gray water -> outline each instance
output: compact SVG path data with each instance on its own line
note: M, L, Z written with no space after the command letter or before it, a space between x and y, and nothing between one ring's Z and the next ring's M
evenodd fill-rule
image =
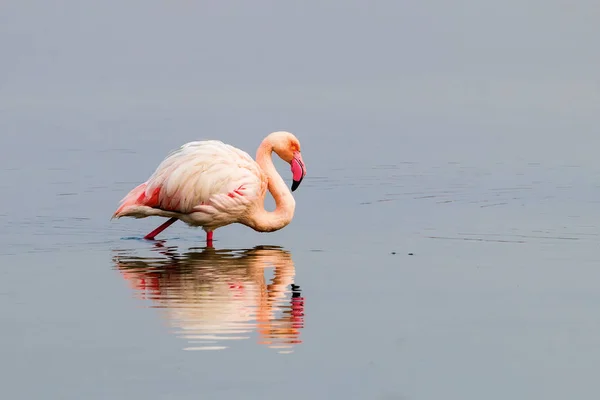
M592 50L599 33L596 3L516 2L341 2L245 2L79 1L7 1L0 10L0 216L0 392L5 399L442 399L590 399L600 394L596 376L600 361L599 266L600 90L598 53ZM149 176L167 153L190 140L219 139L253 153L269 131L290 130L300 139L308 174L295 195L297 206L293 222L282 231L266 234L235 225L216 230L213 250L205 248L205 232L177 223L151 242L141 238L162 220L109 220L121 197ZM279 173L291 184L290 168L278 159Z

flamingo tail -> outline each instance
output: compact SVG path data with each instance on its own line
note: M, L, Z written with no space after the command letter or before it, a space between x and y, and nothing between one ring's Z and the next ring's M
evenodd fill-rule
M121 201L120 205L113 215L111 219L115 218L119 218L125 216L135 216L138 212L138 206L145 205L145 192L147 184L143 183L130 191Z

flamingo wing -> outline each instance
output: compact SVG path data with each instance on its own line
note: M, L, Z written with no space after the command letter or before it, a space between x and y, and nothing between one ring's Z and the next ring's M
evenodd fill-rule
M246 152L216 140L189 142L171 153L164 159L148 180L131 191L123 200L115 216L139 214L139 206L148 207L157 210L187 214L198 212L213 214L219 211L228 213L232 216L242 212L266 190L267 179L258 165ZM129 213L127 209L132 206Z

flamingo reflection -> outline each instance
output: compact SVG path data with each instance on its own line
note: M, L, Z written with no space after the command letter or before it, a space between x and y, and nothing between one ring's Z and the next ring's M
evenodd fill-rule
M187 340L190 344L184 350L221 350L230 347L224 343L251 338L253 331L258 333L259 343L282 352L292 352L294 345L301 344L300 333L304 323L304 300L301 295L299 286L294 284L295 268L290 253L278 247L261 246L246 250L216 250L210 246L199 251L190 251L180 255L172 248L164 247L159 241L156 248L164 257L136 257L123 253L114 256L114 263L139 298L152 301L151 307L162 309L178 336ZM273 266L273 277L268 284L265 278L265 269Z

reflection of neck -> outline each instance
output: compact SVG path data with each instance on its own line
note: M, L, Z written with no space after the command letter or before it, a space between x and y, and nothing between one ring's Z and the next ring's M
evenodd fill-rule
M277 260L274 262L275 266L273 273L272 283L267 285L264 279L264 271L261 270L261 277L262 281L256 318L257 322L257 329L261 339L259 343L266 345L274 345L276 341L281 342L280 345L288 344L299 336L299 331L293 325L292 317L284 311L283 316L279 319L275 319L275 314L276 310L283 310L292 307L279 302L286 298L286 291L289 286L294 283L295 268L290 256L286 255L284 260Z
M251 225L255 230L263 232L271 232L282 228L289 224L293 217L295 209L295 201L292 195L274 166L272 159L273 146L268 139L265 139L258 148L256 156L256 160L268 178L268 189L275 201L276 207L274 211L270 212L264 209L264 199L262 204L251 216Z

